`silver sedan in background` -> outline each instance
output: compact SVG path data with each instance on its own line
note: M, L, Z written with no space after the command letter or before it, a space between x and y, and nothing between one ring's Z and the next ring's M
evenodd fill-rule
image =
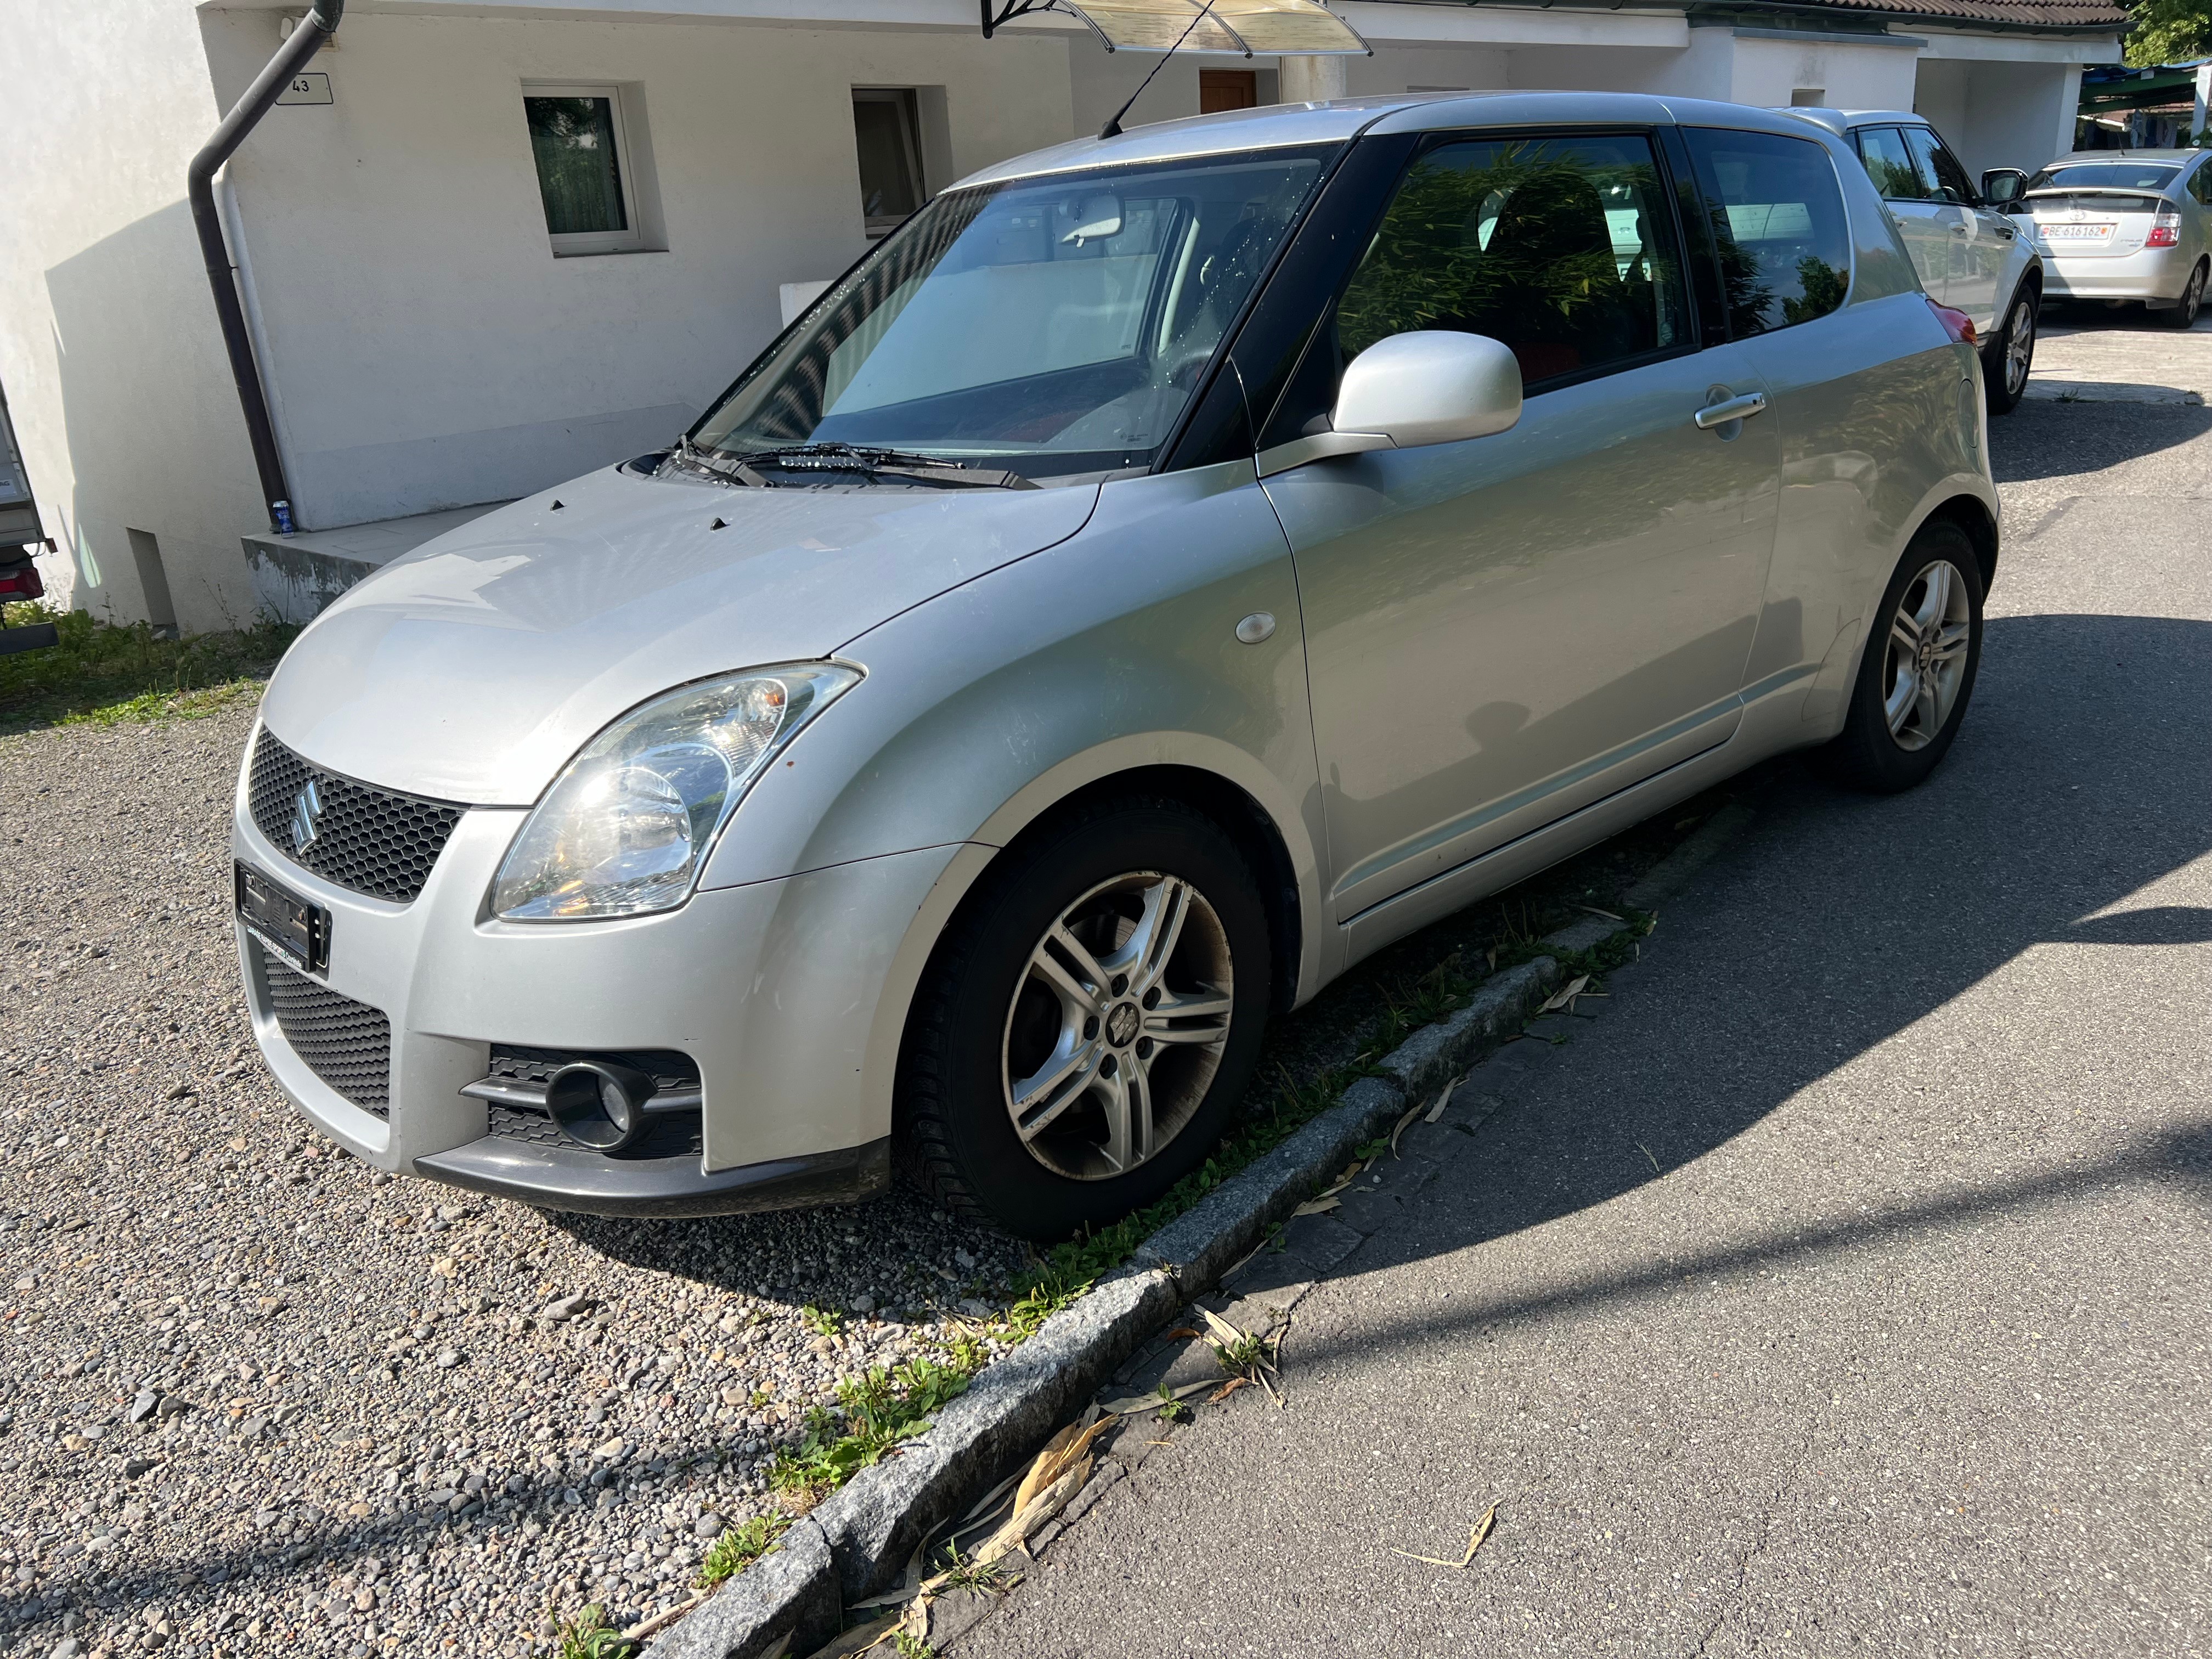
M1633 96L1502 94L1293 106L1155 125L1006 162L948 191L872 249L667 448L537 493L427 544L353 588L302 634L269 684L234 803L239 951L254 1031L274 1075L307 1117L371 1164L557 1208L678 1216L862 1196L902 1167L944 1205L1048 1239L1151 1202L1202 1161L1240 1106L1268 1021L1387 944L1779 750L1817 746L1848 780L1892 791L1926 778L1954 738L1972 691L1998 536L1979 366L1963 315L1930 301L1856 155L1808 123L1741 106Z
M2180 330L2191 327L2198 315L2212 268L2212 152L2193 149L2080 151L2056 160L2030 178L2010 210L2028 219L2046 271L2045 295L2050 300L2142 303L2157 320Z

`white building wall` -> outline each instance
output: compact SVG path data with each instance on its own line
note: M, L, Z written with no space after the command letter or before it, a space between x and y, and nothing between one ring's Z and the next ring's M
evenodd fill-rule
M275 109L231 167L251 306L303 525L328 527L522 494L665 441L710 399L779 326L778 287L833 276L864 248L848 89L856 85L923 88L932 187L989 161L1095 129L1155 60L1104 52L1075 27L1014 29L981 41L969 0L671 0L623 16L611 0L418 0L406 9L353 10L316 69L331 76L333 105ZM44 516L67 550L46 562L52 592L127 619L144 613L128 531L157 535L181 623L202 629L250 615L253 592L237 538L263 526L260 497L184 200L185 163L277 44L274 6L201 10L191 0L0 0L0 60L10 66L9 194L0 204L0 366ZM1378 51L1344 65L1352 94L1435 87L1629 89L1778 105L1814 85L1835 105L1927 108L1972 167L2038 164L2067 143L2080 64L2116 58L2117 45L1933 32L1917 72L1912 51L1853 42L1781 40L1653 11L1341 3ZM643 88L666 250L556 260L548 246L520 102L523 81L619 81ZM1128 118L1133 123L1194 113L1205 59L1171 61Z
M39 561L50 594L122 621L148 614L127 533L133 527L155 534L179 623L192 630L251 619L255 605L238 534L266 526L258 486L184 196L185 165L219 119L191 5L133 0L4 0L0 4L0 62L7 65L6 193L0 200L0 370L44 525L61 550Z
M1070 136L1069 55L1057 40L1008 36L988 45L945 35L708 23L579 21L368 14L348 16L337 48L315 60L332 77L333 105L275 109L235 166L240 214L269 347L265 362L303 528L343 525L524 494L667 441L690 422L778 328L780 284L834 276L865 250L850 94L854 85L942 88L953 175ZM643 89L666 250L556 259L550 252L521 102L525 81L633 82ZM211 27L259 30L274 50L274 20L233 15Z

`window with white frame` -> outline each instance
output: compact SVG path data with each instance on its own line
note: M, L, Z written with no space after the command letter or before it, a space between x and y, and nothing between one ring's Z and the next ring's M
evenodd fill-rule
M912 88L854 88L853 98L861 195L866 232L871 238L884 235L922 205L925 198L916 94Z
M648 246L638 155L641 139L635 100L619 84L524 84L523 101L549 236L556 256L636 251Z

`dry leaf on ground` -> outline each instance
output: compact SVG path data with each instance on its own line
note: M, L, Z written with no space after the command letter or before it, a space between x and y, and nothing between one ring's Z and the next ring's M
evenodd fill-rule
M1399 1141L1404 1132L1421 1113L1423 1109L1417 1103L1398 1120L1390 1137L1390 1150L1394 1159L1400 1158Z
M1406 1559L1456 1571L1463 1570L1472 1563L1476 1553L1489 1534L1494 1523L1498 1505L1493 1503L1471 1529L1469 1541L1464 1556L1456 1561L1417 1554L1391 1547L1389 1552Z
M1575 999L1583 993L1589 985L1591 977L1588 975L1578 975L1544 1003L1539 1011L1540 1014L1555 1012L1564 1008L1571 1011Z
M1424 1120L1425 1123L1433 1124L1439 1121L1458 1085L1464 1078L1455 1078L1448 1082L1435 1103L1428 1110Z

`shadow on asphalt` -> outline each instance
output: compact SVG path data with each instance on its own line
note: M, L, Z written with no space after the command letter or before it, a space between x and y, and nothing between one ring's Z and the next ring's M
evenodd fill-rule
M2071 477L2176 448L2212 431L2212 407L2172 404L2031 400L2019 404L1991 435L1992 472L1999 485L2058 477ZM2008 524L2008 532L2016 533L2021 526Z
M1637 1060L1634 1076L1578 1079L1570 1105L1509 1107L1482 1128L1483 1158L1457 1162L1450 1202L1425 1202L1409 1223L1378 1234L1355 1260L1361 1274L1453 1255L1608 1203L1725 1146L1818 1080L1840 1071L2038 945L2152 946L2212 942L2212 909L2172 904L2107 911L2212 849L2212 624L2154 617L2047 615L1991 618L1976 699L1945 769L1907 795L1873 799L1832 789L1803 767L1782 771L1762 806L1746 874L1724 927L1757 926L1743 900L1802 879L1819 887L1776 922L1807 947L1758 939L1738 981L1729 968L1696 989ZM1417 1325L1358 1333L1363 1353L1420 1348L1438 1335L1559 1309L1634 1299L1684 1275L1817 1253L2079 1196L2116 1182L2179 1184L2212 1207L2212 1117L2120 1144L2106 1160L1972 1187L1847 1221L1809 1220L1708 1255L1655 1255L1649 1267L1528 1299L1478 1297ZM1332 1346L1311 1338L1301 1348L1310 1364ZM1784 1194L1817 1212L1823 1194Z

